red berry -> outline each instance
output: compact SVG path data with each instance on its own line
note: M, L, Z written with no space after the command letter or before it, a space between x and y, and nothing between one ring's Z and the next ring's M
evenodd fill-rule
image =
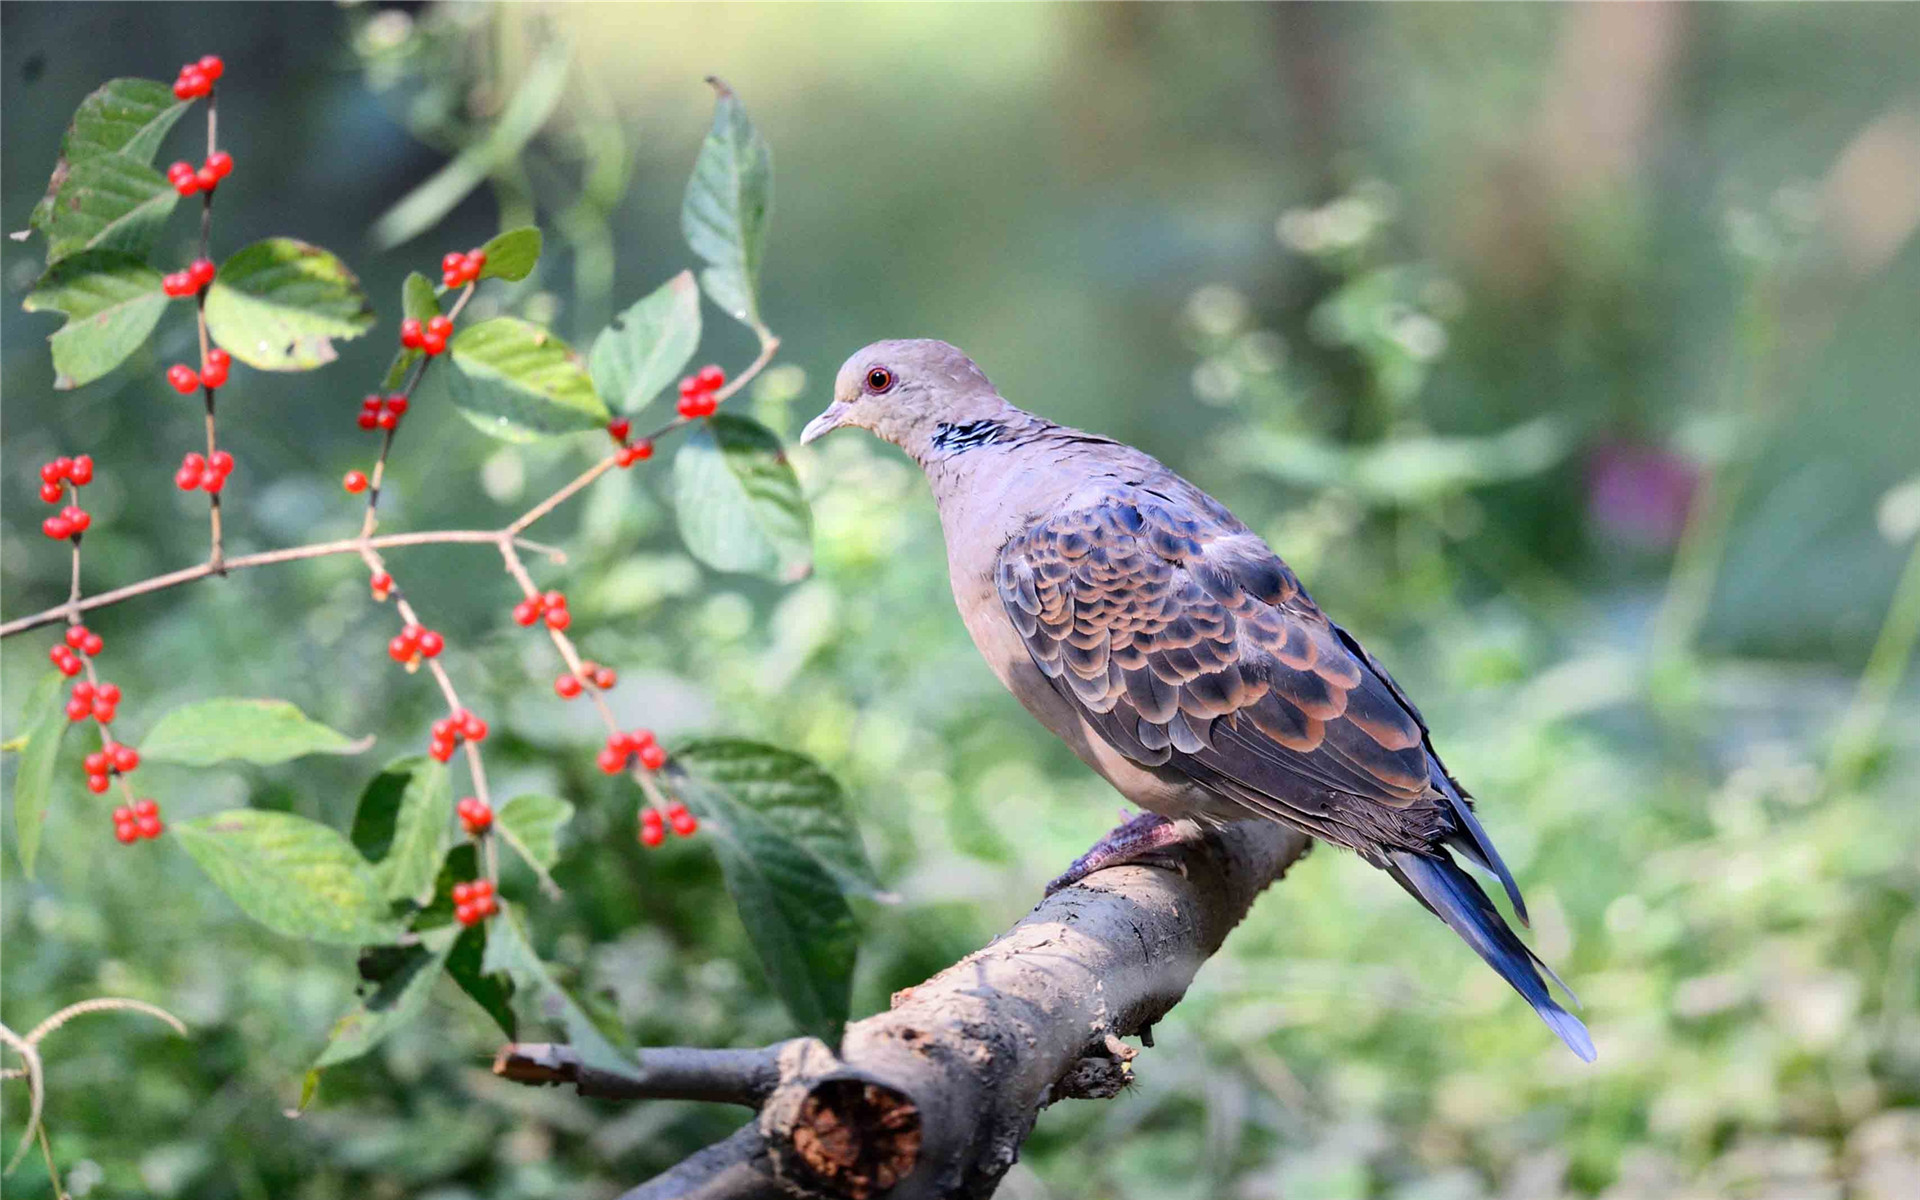
M131 820L123 821L116 820L114 828L116 840L123 844L132 844L141 838L135 822Z
M231 360L226 351L215 349L209 352L208 361L203 365L202 381L207 387L216 389L224 385L229 376Z
M454 742L450 739L432 739L429 745L429 755L437 761L443 763L447 762L451 757L454 751Z
M642 766L649 770L657 770L664 766L668 757L666 751L656 743L650 743L638 751L640 761Z
M217 271L216 265L209 259L201 258L193 261L187 269L187 273L196 290L207 286L215 279Z
M218 186L220 179L218 172L211 165L204 165L195 171L195 183L198 190L211 192Z
M375 417L375 425L380 429L390 431L396 429L399 422L397 415L389 411L383 411Z
M598 753L596 760L599 769L608 774L616 774L623 770L626 764L627 756L625 752L610 745Z
M662 819L658 809L648 808L641 813L640 820L639 839L642 844L650 848L658 847L665 841L665 832Z
M624 468L632 466L636 462L650 458L654 449L650 440L642 439L630 445L624 446L617 452L616 459L618 465Z
M83 653L90 657L98 655L104 647L104 639L99 635L88 631L83 637L80 647Z
M157 838L163 831L164 825L157 815L136 817L137 834L142 838L150 839Z
M410 348L417 348L423 345L423 331L421 323L417 318L407 317L400 324L400 339L402 346Z
M64 479L70 466L70 461L54 460L43 464L39 471L43 483L57 483Z
M484 740L488 733L488 727L485 721L470 712L462 714L460 731L463 737L470 741L476 742Z
M210 470L223 476L231 472L234 466L234 458L230 453L223 450L214 452L210 457L207 464Z
M420 343L420 347L429 357L436 356L444 351L446 344L446 338L438 334L429 333L424 335Z
M596 688L603 691L611 690L616 686L617 680L616 672L610 668L602 666L594 666L592 670L592 680Z
M140 762L140 757L136 749L130 746L116 744L111 748L110 753L115 769L122 773L127 773L136 769Z
M210 80L217 80L222 76L224 69L222 58L210 54L199 59L196 65L200 72Z
M384 600L391 591L394 581L389 573L381 571L372 575L369 580L371 592L376 600Z
M540 597L542 605L547 609L565 609L567 605L567 599L563 592L556 590L549 590Z
M399 662L407 662L413 658L417 649L416 644L410 639L402 635L396 635L390 640L388 649L391 658Z
M443 258L442 263L443 273L458 273L464 269L465 255L459 251L449 251Z
M102 724L111 724L115 717L117 709L115 704L97 698L92 702L91 711L94 718Z
M685 810L684 806L680 806L678 817L670 816L669 822L673 832L680 837L691 837L698 829L698 820Z
M490 827L493 821L493 813L489 806L475 797L470 796L462 799L457 806L457 814L468 833L476 836L485 833Z
M469 882L460 882L454 884L451 890L451 897L457 905L464 905L469 903L473 896L473 884Z
M631 428L631 422L629 418L622 417L612 421L607 425L607 430L611 438L616 442L624 443L629 435Z
M178 184L183 180L190 180L194 174L194 166L184 161L175 161L167 168L166 175L170 183Z
M167 273L163 278L163 291L167 296L177 298L190 295L196 290L188 271Z
M198 386L199 378L196 372L185 364L175 364L167 370L167 380L176 391L182 394L190 393Z
M403 395L395 395L385 399L384 403L386 410L396 416L404 416L409 409L410 403L407 397Z
M158 807L157 802L150 798L139 798L132 804L132 812L135 817L141 817L157 815Z
M89 775L105 773L111 764L109 755L104 751L98 751L87 755L83 761L84 772ZM115 819L119 820L119 814L115 813Z
M43 521L43 533L51 539L60 540L70 537L73 532L70 522L63 517L51 517Z
M64 496L65 490L63 485L58 483L42 483L40 490L40 497L47 503L59 503Z
M201 487L210 494L217 494L223 490L227 477L227 473L209 470L204 478Z
M231 154L225 151L216 151L205 160L204 166L212 170L217 179L223 179L230 175L233 168L233 160Z
M203 481L203 474L201 469L183 465L175 474L174 481L178 490L189 491L198 489Z
M487 256L483 250L476 249L465 255L464 268L464 273L469 280L477 279L485 266Z
M454 718L442 718L434 722L431 727L431 734L434 739L451 741L458 736L459 726L458 720Z
M545 619L549 628L557 632L566 630L571 622L571 614L563 607L549 610L545 615Z
M172 91L178 100L184 101L189 100L201 94L201 85L205 80L205 76L196 70L191 72L183 70L172 87Z
M684 400L698 393L700 389L698 382L692 375L681 379L678 385L678 396Z
M87 786L90 791L96 794L100 794L106 792L110 786L110 777L105 774L89 774L87 781Z
M443 314L436 314L427 321L425 328L427 335L432 336L438 335L443 340L451 335L453 328L452 320Z
M70 655L56 660L56 665L63 675L70 677L77 675L84 669L82 664L78 659Z
M531 601L523 601L516 604L512 610L512 619L521 626L531 626L539 619L540 613L535 603Z
M69 466L67 477L76 486L85 486L91 483L94 475L94 464L91 456L83 454L74 458Z
M357 494L365 491L368 486L369 482L365 474L358 470L350 470L343 476L343 487L348 493Z
M378 427L379 414L368 411L362 411L357 417L357 424L361 429L370 431Z
M433 658L439 655L445 647L444 638L438 632L431 630L421 630L418 635L417 642L420 654L425 658Z
M581 694L583 687L581 680L570 674L558 676L554 683L554 690L559 697L566 700L574 699Z
M710 392L715 391L724 385L725 379L724 373L717 365L708 365L700 370L695 377L696 386L702 391Z
M122 692L118 685L109 682L100 684L95 690L95 695L111 704L118 704L122 697Z
M77 624L69 627L64 634L65 641L72 648L79 650L91 632L83 625Z
M76 505L69 505L62 509L60 516L64 518L76 533L85 531L90 525L90 515Z
M96 694L96 688L88 681L79 681L73 687L71 693L72 698L90 703Z

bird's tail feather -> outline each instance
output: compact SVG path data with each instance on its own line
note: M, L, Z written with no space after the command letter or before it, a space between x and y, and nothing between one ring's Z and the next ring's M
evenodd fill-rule
M1596 1051L1586 1027L1553 999L1540 971L1552 972L1517 938L1478 883L1446 854L1423 854L1406 851L1390 851L1385 868L1407 890L1459 934L1477 954L1530 1003L1542 1020L1584 1061L1593 1061Z

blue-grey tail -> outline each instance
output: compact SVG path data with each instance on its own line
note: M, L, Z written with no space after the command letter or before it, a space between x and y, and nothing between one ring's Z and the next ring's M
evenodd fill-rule
M1410 893L1449 925L1478 955L1526 999L1543 1021L1584 1061L1593 1061L1597 1053L1586 1027L1553 999L1541 972L1546 966L1519 940L1477 881L1442 851L1426 854L1393 850L1386 855L1385 869Z

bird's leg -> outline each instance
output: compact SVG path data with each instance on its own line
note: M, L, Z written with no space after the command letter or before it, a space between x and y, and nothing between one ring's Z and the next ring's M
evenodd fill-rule
M1123 822L1077 859L1068 870L1047 884L1046 895L1051 895L1078 882L1095 871L1122 864L1137 864L1179 869L1179 860L1166 852L1167 848L1193 836L1196 831L1191 821L1173 821L1154 813L1143 812Z

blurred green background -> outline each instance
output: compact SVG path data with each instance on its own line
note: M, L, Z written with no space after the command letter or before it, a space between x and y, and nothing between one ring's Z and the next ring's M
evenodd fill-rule
M1137 443L1216 494L1266 537L1412 691L1531 899L1537 946L1581 994L1601 1059L1582 1067L1469 952L1374 870L1322 849L1263 899L1163 1026L1124 1097L1049 1109L1001 1194L1027 1198L1914 1197L1920 1184L1920 704L1908 668L1920 607L1920 6L336 6L7 4L0 8L5 228L24 227L74 105L103 80L223 53L221 131L238 164L215 216L216 248L284 232L333 248L358 269L387 327L404 273L529 218L549 232L541 273L504 299L583 343L611 314L686 264L677 208L719 73L740 91L774 150L776 203L763 306L785 349L751 404L787 435L822 406L841 358L877 337L937 336L964 346L1015 403ZM355 983L351 954L284 941L245 921L172 844L119 848L100 800L66 769L35 882L3 855L4 1021L22 1031L62 1004L106 993L162 1003L190 1023L191 1042L131 1014L90 1015L47 1040L51 1141L73 1195L223 1198L611 1196L727 1131L737 1112L670 1103L616 1107L497 1084L484 1069L496 1037L457 992L367 1060L332 1072L304 1118L281 1115ZM707 573L678 548L658 469L612 476L545 529L573 558L539 579L568 590L584 652L619 667L622 723L747 734L811 752L847 781L895 905L865 907L856 1017L991 937L1117 817L1118 800L1000 692L952 612L935 514L910 463L847 434L794 454L815 503L817 572L786 590ZM551 904L514 876L544 950L643 1043L755 1044L789 1034L699 839L644 853L632 840L633 795L591 769L592 718L550 697L551 657L501 619L513 593L487 554L435 547L400 560L497 732L496 787L553 790L581 805ZM32 468L57 452L95 454L86 586L99 591L202 555L203 508L168 485L200 419L160 378L192 336L176 315L126 368L77 392L52 392L46 318L20 314L41 248L4 244L4 612L18 617L64 597L66 561L40 538ZM392 752L419 744L434 713L427 687L390 669L358 565L339 558L171 591L98 616L133 732L186 698L275 694ZM351 418L390 348L377 333L309 376L238 371L222 397L232 551L351 533L358 520L336 481L367 449ZM397 451L387 528L497 525L605 449L597 438L503 449L454 416L429 390ZM173 817L251 802L345 823L371 763L311 759L282 769L142 773ZM564 87L537 136L505 139L494 122L530 76L565 58ZM0 649L8 721L44 665L44 632ZM708 357L738 370L753 343L710 311ZM17 1197L50 1194L37 1156L6 1182ZM5 1085L6 1146L23 1128L25 1088ZM472 175L427 182L463 150Z

